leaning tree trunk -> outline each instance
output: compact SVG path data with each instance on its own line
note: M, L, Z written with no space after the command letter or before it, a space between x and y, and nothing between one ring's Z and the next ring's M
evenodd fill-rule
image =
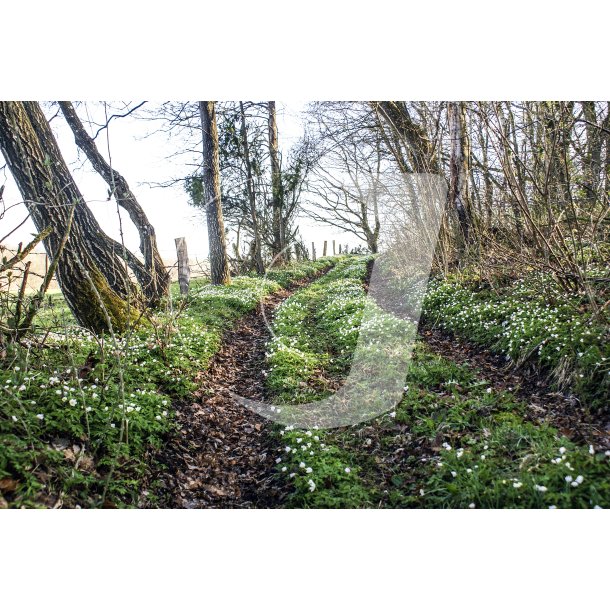
M254 242L254 252L253 252L256 269L259 275L263 275L265 271L261 249L261 242L256 207L256 199L253 180L251 163L250 158L244 107L240 100L241 128L244 151L244 159L247 175L247 190L249 199L251 220L253 226Z
M69 201L77 201L83 203L77 206L74 213L74 225L79 227L85 237L89 252L111 288L124 299L137 297L137 291L125 271L125 266L121 258L126 258L124 248L117 242L104 233L95 217L84 201L72 178L47 120L38 102L21 102L21 106L29 119L29 123L41 146L43 151L48 159L47 163L56 175L56 182L52 185L63 184L63 190ZM51 165L51 159L61 160ZM132 254L127 251L127 258Z
M144 258L144 267L135 256L129 257L127 261L139 282L150 306L156 306L169 290L170 279L162 259L158 251L154 227L150 223L124 177L117 171L111 167L100 153L94 141L85 130L71 102L62 100L59 105L74 135L76 144L86 155L93 167L105 180L119 205L125 209L139 232L140 240L140 249Z
M283 225L282 211L283 205L281 172L279 158L278 136L275 101L268 101L268 126L269 146L271 165L272 189L272 232L273 236L272 251L273 255L277 257L279 261L283 259L283 251L285 247L285 239Z
M398 138L403 145L412 170L418 173L433 173L440 174L438 155L423 126L415 122L410 115L406 103L397 101L368 102L377 117L378 125L381 129L381 133L387 146L389 141L386 133L385 126L389 128L390 133ZM390 144L389 148L402 170L406 169L399 150Z
M203 153L203 181L206 200L206 210L210 256L211 278L213 284L230 284L230 278L222 209L221 202L218 135L215 111L215 103L211 101L199 101L202 129Z
M56 275L67 303L80 324L95 332L107 331L111 327L119 332L125 329L139 316L138 310L127 300L132 288L121 261L112 249L112 241L101 230L73 180L39 104L35 102L0 102L0 148L23 197L25 204L38 231L50 227L52 231L44 241L46 250L52 261L61 252Z

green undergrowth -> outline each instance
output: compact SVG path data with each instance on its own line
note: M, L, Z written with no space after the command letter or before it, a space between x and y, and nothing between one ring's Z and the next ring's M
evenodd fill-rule
M610 400L610 322L607 311L595 314L587 307L583 295L569 295L560 291L547 276L534 274L499 288L481 288L480 284L452 278L431 280L424 301L424 317L428 322L494 351L519 364L531 363L547 374L560 390L572 390L584 403L593 408L608 408Z
M280 449L277 461L278 476L288 478L293 489L287 503L293 507L346 508L375 507L468 508L587 508L598 507L610 508L610 455L598 448L574 444L550 426L527 421L527 407L508 390L496 390L475 369L432 354L423 344L417 343L405 384L403 398L393 411L363 424L334 430L275 428ZM276 336L268 348L268 387L277 402L303 403L327 396L336 388L336 377L347 374L364 305L363 281L366 275L366 259L344 260L320 280L293 295L278 310L273 326Z
M323 277L291 296L276 311L273 323L275 337L267 347L268 372L267 385L276 403L294 402L303 403L329 395L332 390L332 378L348 370L352 352L356 345L365 297L363 282L367 274L368 257L342 257L333 269ZM343 507L367 505L369 493L359 482L357 469L348 467L349 459L340 447L325 442L326 432L317 430L296 430L289 427L282 429L275 430L283 446L278 465L279 474L291 480L294 490L289 502L293 506L318 507Z
M140 482L147 467L148 456L161 446L165 437L174 430L171 401L187 397L196 387L194 380L197 373L205 369L220 345L223 332L240 317L255 308L259 300L269 293L325 270L333 263L327 259L283 268L269 273L266 279L244 276L235 278L230 286L213 286L202 280L193 281L187 301L179 299L176 285L172 287L173 303L166 311L150 316L146 323L116 339L96 336L77 327L63 299L56 295L48 301L38 319L36 336L23 345L10 349L0 368L0 506L18 507L57 506L131 506L139 504ZM150 489L147 504L154 500L154 489Z

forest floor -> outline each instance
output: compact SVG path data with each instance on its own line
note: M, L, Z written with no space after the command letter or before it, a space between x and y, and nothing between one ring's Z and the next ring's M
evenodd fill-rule
M199 376L200 387L189 401L176 405L180 433L161 451L156 496L162 506L191 508L214 507L445 507L542 507L549 496L548 506L608 506L610 466L610 419L606 411L586 409L572 393L553 390L548 380L531 367L517 368L500 356L467 341L425 325L421 327L404 403L394 412L361 425L329 431L283 429L235 402L229 392L259 400L281 397L284 380L289 394L295 385L292 362L282 379L282 363L268 362L270 335L260 306L229 330L208 369ZM307 287L322 284L334 299L332 276L340 283L344 281L340 264L322 279L304 281L294 290L278 292L264 299L267 316L292 297L307 303ZM298 385L325 395L341 386L341 372L326 363L305 381L297 379ZM368 269L363 266L359 280L365 292ZM425 405L420 414L407 400L410 393L414 403ZM448 471L442 462L452 454L453 464ZM324 334L329 327L315 326L315 314L313 330ZM465 477L463 492L457 492L458 480ZM337 346L325 345L336 354ZM531 489L521 491L524 481Z
M580 386L590 392L596 406L587 408L571 389L551 390L548 373L530 361L519 369L510 357L494 355L482 345L430 330L429 322L421 326L404 388L404 396L394 411L357 426L324 431L287 429L280 432L282 445L280 472L291 478L292 490L286 505L312 507L344 507L501 508L610 507L610 436L606 373L580 366L578 379L586 380L587 373L597 375L600 383ZM301 383L322 398L335 388L350 366L344 354L354 352L355 312L362 311L366 285L366 265L358 264L342 269L338 266L323 279L291 298L293 306L286 306L274 324L283 335L269 361L271 368L270 383L277 395L299 399ZM604 335L608 330L586 319L570 319L562 335L560 314L556 325L545 328L550 339L559 343L553 351L569 353L570 340L576 344L579 357L588 353L604 366L608 355ZM485 311L492 310L495 328L487 333L502 338L508 326L528 354L531 350L521 337L531 331L531 324L521 322L513 332L509 324L525 311L534 322L533 304L523 296L519 302L505 302L506 319L500 318L490 296L481 299ZM467 296L445 320L453 325L457 316L471 313L476 297ZM315 352L330 353L330 360L318 359L315 375L302 366ZM298 345L303 353L299 363L282 355L290 345ZM388 327L400 323L381 311L377 322ZM492 323L479 320L471 323L490 330ZM535 291L528 296L534 303L539 297ZM321 388L320 377L329 380ZM579 332L574 339L567 331Z
M585 318L556 317L552 325L542 319L536 327L529 293L516 302L489 303L498 295L473 295L449 283L433 287L425 323L421 325L401 400L395 410L358 425L329 430L303 429L275 424L233 401L231 392L252 399L288 404L320 399L338 391L349 369L366 297L370 258L341 257L269 272L267 279L240 277L226 288L195 283L186 308L159 317L152 326L120 341L121 361L92 359L98 341L66 322L67 313L61 303L47 311L41 321L63 330L46 332L44 348L15 353L9 367L0 371L0 441L0 506L230 508L312 507L471 508L610 508L610 412L604 405L608 356L604 330ZM546 331L551 351L590 362L575 366L577 386L558 389L535 361L507 356L485 345L488 334L521 344L528 355L532 352L523 337L537 346ZM383 328L401 328L401 321L380 309L376 322ZM587 406L580 390L589 392L596 407ZM526 309L531 323L519 317ZM124 370L119 384L117 364Z
M561 392L553 388L549 380L534 369L525 367L520 368L500 356L451 334L423 325L419 334L432 353L449 359L456 363L474 368L479 378L488 380L497 391L510 391L517 399L527 403L528 407L524 416L526 420L539 424L548 424L573 441L584 444L594 444L603 449L610 449L610 412L606 410L593 410L586 408L576 396L569 392Z

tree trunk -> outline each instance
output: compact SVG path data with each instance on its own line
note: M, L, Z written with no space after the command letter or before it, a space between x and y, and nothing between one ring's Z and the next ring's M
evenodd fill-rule
M79 227L85 237L89 252L96 263L99 270L105 277L111 289L124 299L138 300L137 290L127 275L123 259L128 261L133 255L120 244L104 233L92 212L85 203L80 192L76 186L64 160L55 138L43 112L37 102L22 102L21 106L29 119L29 123L48 161L46 163L49 167L48 174L54 178L50 182L56 190L58 184L64 185L63 193L70 202L79 202L75 209L74 216L74 225ZM50 159L58 159L52 166Z
M449 102L447 107L449 135L451 147L450 160L450 174L449 197L450 206L456 211L460 234L458 238L459 252L463 252L471 237L471 218L468 197L468 150L465 120L465 106L463 102Z
M125 330L140 314L127 298L132 290L126 272L113 248L113 240L104 234L83 199L71 176L40 106L35 102L0 102L0 147L24 200L25 204L38 231L51 227L52 233L45 238L44 244L49 257L53 260L63 245L56 273L58 281L67 303L80 324L95 332L109 331L110 326L117 331ZM69 235L62 245L72 214L73 218Z
M250 158L245 116L243 102L240 101L241 127L242 136L244 151L244 159L247 175L247 190L249 199L251 220L252 221L254 238L254 261L258 275L263 275L265 271L261 249L261 244L256 207L256 198L254 188Z
M272 228L273 238L272 251L273 255L278 257L278 261L283 260L283 250L285 247L285 240L282 213L283 206L281 172L279 158L277 125L275 101L268 101L268 123L269 145L271 165L272 183Z
M379 124L382 129L382 136L388 145L387 135L383 129L384 123L390 128L390 132L404 145L407 156L411 165L411 170L420 173L440 173L438 159L434 147L430 141L425 129L414 121L411 117L405 102L391 101L369 102L378 119ZM397 147L389 147L404 172L406 169L404 160Z
M598 121L595 102L591 101L583 101L581 104L584 116L587 122L585 127L586 139L586 156L584 164L584 178L583 182L586 193L586 197L590 204L594 204L599 196L599 188L601 176L602 164L602 159L601 157L603 142L602 136L603 132L601 126L598 125Z
M213 284L230 284L230 274L229 269L221 201L219 160L218 135L215 111L215 103L211 101L199 101L202 129L203 153L203 181L206 200L206 212L210 255L211 279Z
M104 179L119 205L125 209L139 232L140 240L140 249L144 258L144 266L134 257L127 261L130 265L140 284L150 306L156 306L164 296L168 294L170 279L157 247L154 227L150 223L124 177L117 171L111 167L100 153L94 141L85 130L71 102L65 101L58 103L74 135L76 144L86 155L93 167Z
M182 296L187 296L189 291L190 277L190 268L186 240L183 236L175 239L175 242L177 254L178 277L180 292Z

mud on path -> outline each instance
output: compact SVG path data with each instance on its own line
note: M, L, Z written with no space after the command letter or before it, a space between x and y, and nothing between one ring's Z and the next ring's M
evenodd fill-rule
M261 400L265 398L265 347L270 335L262 311L262 305L268 321L279 304L294 292L318 277L293 285L290 290L283 290L267 296L255 311L243 317L224 335L222 345L206 370L199 373L197 381L200 385L189 401L175 405L178 430L154 459L163 466L153 473L153 478L162 489L154 491L160 498L158 506L168 508L268 508L280 506L288 491L273 474L277 455L272 438L268 433L271 422L235 402L231 397L230 392L249 398Z

